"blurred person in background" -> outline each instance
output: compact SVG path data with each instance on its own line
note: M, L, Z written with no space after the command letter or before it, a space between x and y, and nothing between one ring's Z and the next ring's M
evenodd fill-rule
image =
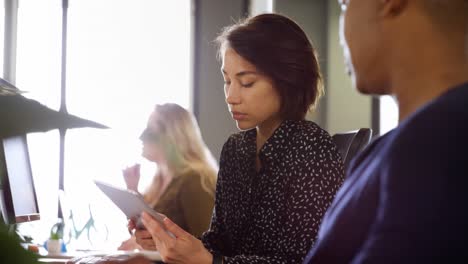
M203 141L198 125L193 115L177 104L167 103L169 104L156 105L148 120L147 126L139 138L143 144L142 156L148 160L157 163L157 171L150 184L143 193L145 201L158 212L169 217L183 229L194 236L199 237L204 231L208 230L214 204L214 197L216 181L217 165L215 160ZM123 242L119 249L124 250L138 249L142 246L146 249L156 249L150 234L145 230L136 229L138 240L132 235L130 239ZM138 163L123 170L123 175L128 189L138 191L138 185L140 177L140 167ZM134 221L129 221L129 229L133 230L135 226Z

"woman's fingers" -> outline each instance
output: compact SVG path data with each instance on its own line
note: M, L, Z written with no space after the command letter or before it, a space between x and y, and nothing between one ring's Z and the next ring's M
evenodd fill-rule
M132 166L132 170L134 175L136 176L140 176L140 164L134 164L136 165Z
M136 228L135 220L133 219L129 219L127 225L128 230L131 235L133 231L133 230L137 229Z
M119 245L118 250L128 250L141 249L141 246L137 243L136 238L136 237L132 235L130 238L122 242L120 246Z
M148 214L149 213L143 212L142 215L142 221L146 228L151 234L154 238L155 237L159 240L164 243L174 240L174 238L170 236L162 225Z
M164 218L164 224L167 230L171 232L176 237L183 237L190 236L190 234L176 224L168 218L166 218L168 217Z
M137 244L142 248L146 250L157 250L157 247L154 240L152 239L143 239L141 240L137 240Z
M145 238L152 238L152 236L150 232L148 230L144 229L137 229L135 232L135 236L138 238L144 239Z
M128 189L132 190L137 191L138 187L138 184L140 176L140 166L139 164L135 164L135 165L126 168L122 170L122 173L126 184Z
M144 229L135 229L134 234L134 235L136 239L136 243L142 247L143 249L150 250L156 250L156 248L155 243L151 234L148 230Z
M144 249L151 250L155 250L156 246L152 236L151 233L144 229L137 229L135 232L136 242Z

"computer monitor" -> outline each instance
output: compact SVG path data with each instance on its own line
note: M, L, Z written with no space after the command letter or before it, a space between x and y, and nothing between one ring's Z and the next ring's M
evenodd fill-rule
M4 222L8 224L18 223L36 220L40 219L39 211L32 173L27 142L25 135L0 139L0 200L1 212Z

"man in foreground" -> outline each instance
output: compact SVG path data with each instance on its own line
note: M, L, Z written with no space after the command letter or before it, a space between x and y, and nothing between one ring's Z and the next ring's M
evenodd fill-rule
M468 170L468 0L342 0L341 35L344 51L355 86L362 93L372 95L393 95L399 106L399 124L397 128L376 140L359 156L354 160L348 172L347 179L324 218L317 241L303 263L451 263L451 259L467 260L468 250L468 191L466 187Z

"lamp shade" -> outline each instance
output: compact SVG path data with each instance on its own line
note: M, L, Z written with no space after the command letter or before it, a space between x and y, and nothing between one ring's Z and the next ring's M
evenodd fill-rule
M23 93L23 92L13 85L5 80L1 78L0 79L0 96L11 95L13 95Z
M96 122L85 119L63 112L53 110L43 105L36 101L20 95L21 91L12 85L0 78L0 138L4 138L34 132L45 132L54 129L65 129L89 127L94 128L108 128L108 127Z

